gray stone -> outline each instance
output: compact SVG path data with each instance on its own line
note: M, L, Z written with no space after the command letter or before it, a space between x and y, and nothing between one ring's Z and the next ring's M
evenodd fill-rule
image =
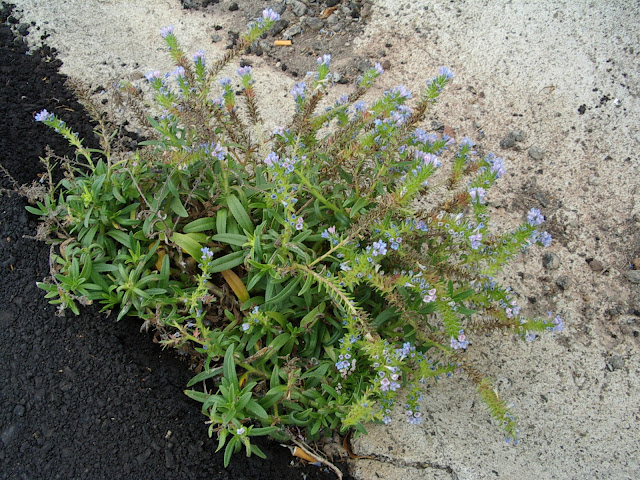
M632 283L636 284L640 284L640 270L630 270L625 272L625 277Z
M544 253L542 261L543 267L550 270L554 270L559 268L560 263L559 259L556 254L550 253Z
M327 24L331 26L336 25L339 21L339 17L337 14L333 13L327 19Z
M593 272L601 272L604 270L604 266L601 261L600 261L596 259L592 259L589 263L589 266Z
M221 42L222 38L219 34L215 33L211 35L211 39L213 43Z
M500 146L505 149L511 148L515 146L515 138L510 134L507 135L507 136L503 138L500 142Z
M528 153L529 157L530 157L535 160L539 161L543 160L545 153L545 151L541 148L534 145L529 148Z
M521 130L515 130L510 133L512 134L516 142L520 142L524 141L525 137L526 137L524 132Z
M300 24L299 23L294 25L293 25L285 30L282 34L283 39L289 40L293 38L294 36L299 35L302 31Z
M289 23L288 21L284 19L279 19L281 20L276 21L273 26L271 30L272 35L277 35L288 27Z
M316 32L320 31L323 27L324 26L324 22L319 18L315 17L310 17L306 19L305 24L311 31Z
M292 13L295 15L299 17L305 15L307 8L305 4L299 1L295 0L290 3Z
M560 277L555 281L555 282L558 287L559 288L564 291L568 288L569 284L569 280L568 276L564 275Z
M356 67L359 71L364 73L364 72L368 71L371 67L371 62L367 59L361 59L356 63Z
M619 355L613 355L606 360L606 365L609 370L612 371L623 369L625 365L625 360Z
M516 142L522 142L525 138L525 133L521 130L513 130L506 135L506 137L501 140L500 145L501 147L506 149L509 148L513 148L516 144Z

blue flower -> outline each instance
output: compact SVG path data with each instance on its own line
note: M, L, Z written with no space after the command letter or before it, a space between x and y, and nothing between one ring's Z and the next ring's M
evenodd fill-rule
M538 240L544 247L549 247L552 242L552 237L549 233L545 231L539 235Z
M381 240L373 243L373 247L372 254L375 258L375 256L385 255L387 252L387 244Z
M449 80L455 77L455 75L449 68L444 66L440 66L438 70L438 76L444 76L446 80Z
M305 100L305 95L306 85L304 82L300 82L295 84L293 88L290 92L296 102Z

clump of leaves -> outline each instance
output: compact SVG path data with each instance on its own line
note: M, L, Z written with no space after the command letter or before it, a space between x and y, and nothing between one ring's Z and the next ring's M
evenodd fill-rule
M60 308L78 313L78 303L98 302L121 318L126 315L138 316L157 331L164 344L191 354L199 369L185 394L199 401L228 463L232 454L244 447L247 454L264 455L250 439L261 434L287 440L291 428L301 429L309 441L337 430L363 432L365 422L390 422L390 413L401 392L406 392L406 421L419 425L422 383L458 372L465 373L509 438L517 437L515 420L486 377L466 360L465 353L475 332L498 328L531 340L537 332L562 329L562 319L537 319L522 317L510 291L492 278L510 258L533 244L549 245L550 235L537 229L545 218L534 208L517 229L500 234L490 228L486 195L505 170L501 158L477 155L470 139L459 141L420 129L420 122L454 75L442 67L410 105L411 93L400 85L365 103L363 96L384 70L377 64L358 80L355 91L322 112L317 108L331 83L330 56L319 57L317 71L291 90L296 110L290 122L269 132L262 118L250 66L238 69L236 80L217 77L224 67L276 21L276 14L267 9L236 47L218 62L208 67L202 51L189 58L181 49L171 27L161 33L177 66L172 74L148 73L160 115L147 118L158 134L131 154L89 151L63 121L44 110L36 118L60 132L77 148L78 157L66 165L67 176L29 211L42 217L52 244L52 278L40 285Z

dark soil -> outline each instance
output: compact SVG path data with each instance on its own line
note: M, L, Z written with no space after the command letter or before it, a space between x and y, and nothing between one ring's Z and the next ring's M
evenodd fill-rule
M140 323L131 319L116 322L93 309L83 309L81 316L58 316L35 284L49 274L49 246L32 239L37 227L36 219L25 211L26 200L10 190L15 186L6 176L0 174L0 273L4 281L0 283L0 479L268 479L335 478L321 468L300 464L287 449L265 440L259 444L268 456L267 460L237 454L228 469L222 468L222 453L214 453L217 442L207 437L207 427L198 403L191 401L182 393L191 375L186 364L170 351L164 351L151 341L150 335L140 333ZM13 34L17 26L10 15L11 9L3 4L0 8L0 162L19 184L32 184L43 170L38 160L48 144L60 155L72 155L65 141L50 129L33 121L34 114L45 108L61 117L91 144L95 139L88 116L58 73L60 62L46 45L28 55L26 45Z

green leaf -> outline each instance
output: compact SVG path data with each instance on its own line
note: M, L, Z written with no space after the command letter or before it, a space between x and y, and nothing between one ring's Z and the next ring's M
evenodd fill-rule
M474 289L467 289L469 290L461 291L459 292L452 297L452 300L459 302L475 294L476 293Z
M223 208L218 211L216 215L216 230L218 234L222 234L227 232L227 219L228 215L227 210Z
M216 229L216 219L213 217L206 217L204 218L200 218L191 222L186 225L182 229L184 233L192 233L208 231Z
M251 399L246 405L245 409L251 413L257 418L264 420L268 420L268 415L264 408L255 401Z
M225 469L229 465L231 457L239 440L238 437L234 436L229 442L226 447L225 449L224 456L224 465Z
M267 457L265 453L256 445L252 443L250 448L252 453L259 457L263 459L266 459Z
M218 367L207 371L203 371L195 376L188 382L187 386L190 387L200 382L216 376L222 373L222 367Z
M234 358L234 345L230 345L225 354L223 365L224 378L228 379L238 390L238 380L236 374L236 370Z
M209 397L209 395L205 393L193 390L185 390L184 392L186 395L192 399L197 401L203 403L207 401Z
M222 257L215 259L210 265L209 272L215 273L231 269L243 263L245 256L245 252L241 250L240 251L231 253Z
M195 259L199 261L201 258L201 251L202 245L190 236L186 234L182 234L177 232L174 232L170 239L173 242L177 245L188 254Z
M250 436L261 436L268 435L278 430L278 427L274 426L269 426L271 427L253 427L249 433Z
M122 231L118 230L110 230L107 234L123 245L130 249L131 245L130 238L128 234Z
M324 310L325 305L324 302L317 306L303 317L300 322L300 326L303 328L310 328L310 324L315 320L321 309Z
M322 384L321 386L323 390L330 394L333 398L337 400L339 397L339 395L335 389L331 386L327 384Z
M253 233L254 227L248 214L244 208L242 204L235 195L231 194L227 198L227 204L233 216L236 220L239 226L244 230L250 233Z
M239 234L223 233L225 234L216 234L211 237L213 241L219 242L241 247L245 245L248 241L247 236Z
M287 390L287 385L279 385L270 389L264 397L260 401L261 406L266 409L271 407L279 401L283 397Z
M265 297L265 305L277 303L281 301L282 299L287 298L291 296L293 292L300 282L301 278L300 275L294 279L289 281L285 288L284 288L276 295L270 298Z

